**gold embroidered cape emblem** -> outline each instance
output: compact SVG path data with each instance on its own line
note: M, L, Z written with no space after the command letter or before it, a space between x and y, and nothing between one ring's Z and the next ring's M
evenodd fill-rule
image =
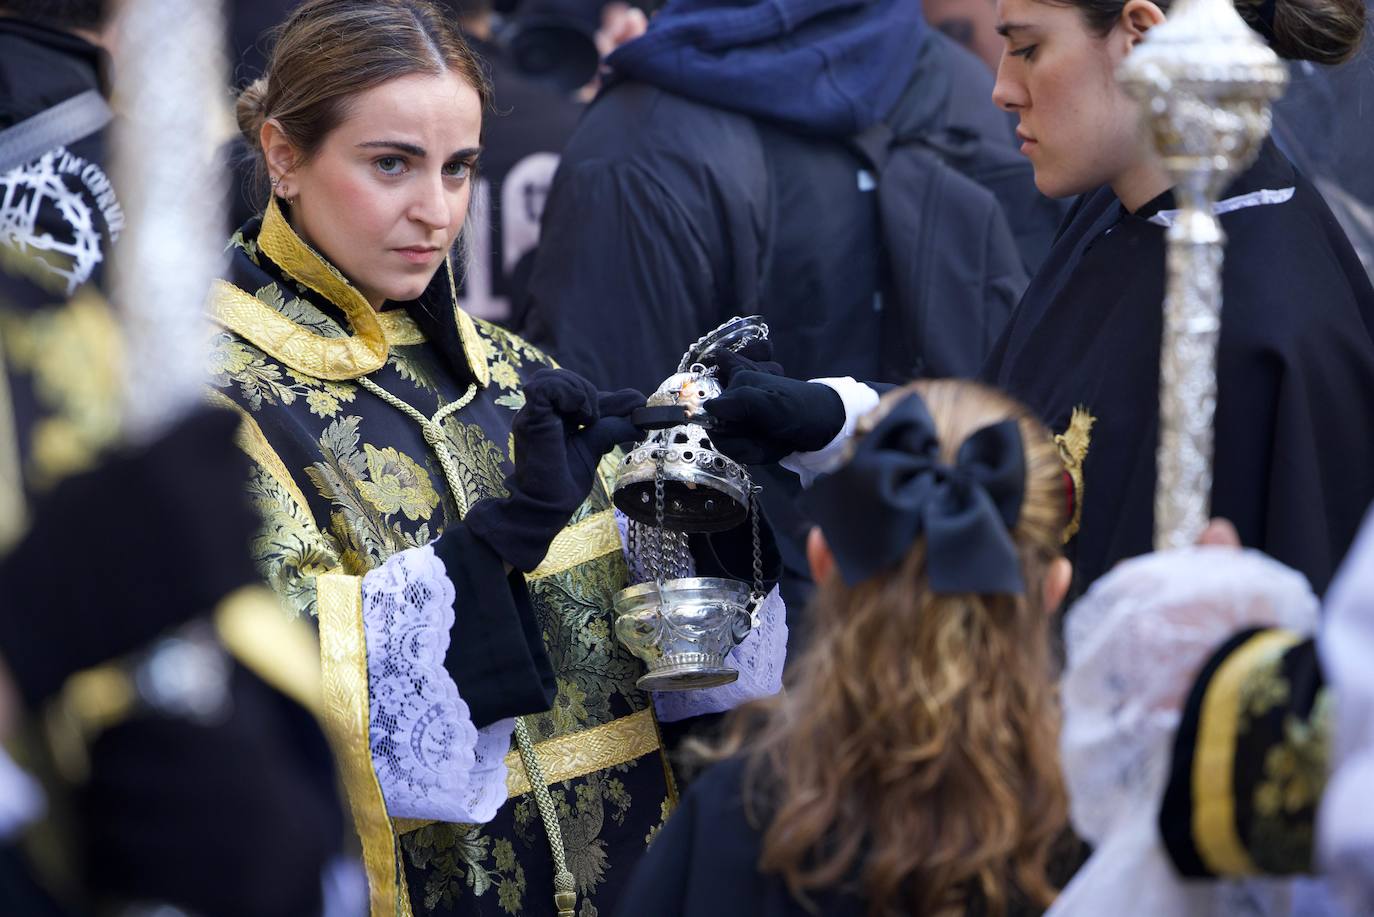
M1254 875L1258 871L1238 831L1234 777L1235 757L1247 676L1268 660L1276 660L1300 641L1300 636L1286 631L1269 630L1258 633L1232 652L1214 673L1204 695L1198 728L1198 742L1191 775L1192 791L1195 801L1192 817L1192 834L1200 857L1209 870L1219 875Z
M1054 437L1061 459L1073 485L1073 514L1063 532L1062 540L1065 544L1078 532L1081 524L1084 490L1084 479L1083 466L1090 448L1092 428L1098 419L1080 404L1073 409L1068 427L1061 433Z

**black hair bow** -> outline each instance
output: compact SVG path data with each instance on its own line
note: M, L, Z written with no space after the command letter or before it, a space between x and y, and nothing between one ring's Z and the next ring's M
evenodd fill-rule
M1025 461L1018 422L1010 420L980 429L961 445L954 466L941 463L935 425L921 397L913 394L902 401L862 440L848 464L817 482L803 497L805 510L821 527L845 582L852 586L897 565L920 535L926 536L929 587L936 593L1018 594L1024 590L1018 555L1010 532L1019 519L1025 488Z

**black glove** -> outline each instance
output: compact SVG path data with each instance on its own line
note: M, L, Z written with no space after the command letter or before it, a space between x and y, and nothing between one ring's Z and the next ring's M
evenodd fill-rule
M735 374L742 371L755 371L780 376L784 374L781 364L772 360L772 349L771 342L767 340L749 342L737 351L726 350L714 355L712 359L717 370L717 378L723 387L728 387Z
M544 369L534 374L524 388L526 402L513 420L516 465L506 482L509 497L481 500L471 508L465 520L470 531L491 546L506 562L525 573L534 570L546 555L549 546L590 492L597 464L617 443L635 440L639 433L628 418L631 411L645 404L645 396L631 389L602 394L587 380L565 369Z
M249 460L233 441L239 419L230 412L204 409L183 420L150 446L113 456L93 471L66 480L33 507L33 526L0 566L0 650L25 702L33 709L57 691L69 675L134 650L167 629L210 611L225 595L259 578L249 555L249 545L262 523L246 496Z
M839 395L827 385L802 381L755 370L736 370L722 395L706 402L703 409L716 420L710 431L711 441L723 452L741 463L749 465L772 464L792 453L816 451L829 444L842 429L846 418L845 406Z

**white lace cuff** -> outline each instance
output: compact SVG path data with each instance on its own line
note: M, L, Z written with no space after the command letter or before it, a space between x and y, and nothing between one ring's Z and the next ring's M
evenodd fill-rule
M841 398L844 404L846 417L842 429L826 446L815 452L793 453L781 460L779 464L798 475L804 487L809 487L819 475L831 472L841 464L845 453L845 447L853 434L859 418L875 408L879 401L879 394L868 386L849 377L813 379L809 381L830 386Z
M370 702L370 747L374 766L391 816L465 823L489 822L506 798L504 757L509 748L514 722L510 719L476 730L469 709L443 664L454 622L455 588L431 546L400 551L363 578L362 591Z
M788 629L786 623L786 607L776 586L764 600L760 609L760 625L727 655L726 664L739 670L740 676L734 683L706 689L654 693L655 708L660 722L671 722L702 715L728 711L749 701L775 694L781 689L783 668L786 658Z

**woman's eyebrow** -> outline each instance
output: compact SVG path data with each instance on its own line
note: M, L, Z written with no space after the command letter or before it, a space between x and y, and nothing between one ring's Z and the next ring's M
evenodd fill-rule
M358 148L376 148L393 149L418 158L424 158L427 154L423 148L414 144L391 140L378 140L359 143Z
M1010 37L1010 33L1017 31L1022 31L1032 28L1031 24L1027 23L1013 22L1000 23L995 27L995 31L1000 35L1004 37Z

